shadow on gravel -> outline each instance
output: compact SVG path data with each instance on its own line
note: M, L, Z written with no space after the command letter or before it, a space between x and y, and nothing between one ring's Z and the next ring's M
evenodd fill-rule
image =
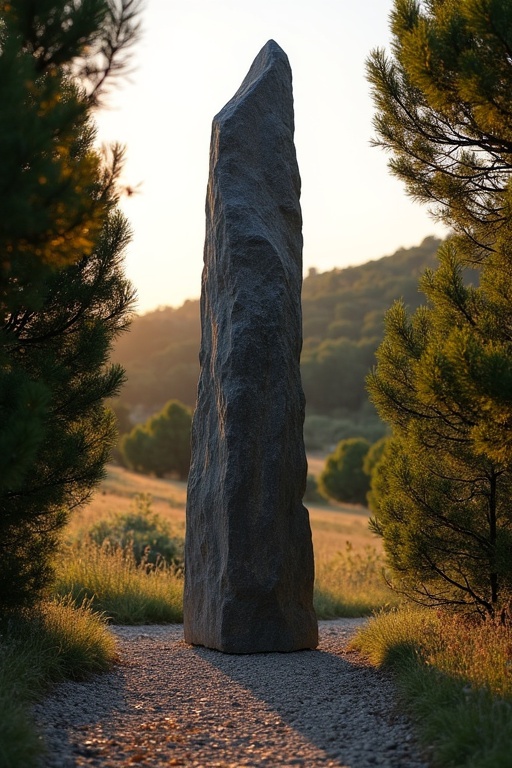
M171 765L193 768L256 766L264 768L299 766L306 768L425 768L412 741L407 724L396 714L391 683L379 673L338 650L344 645L337 628L322 627L323 650L283 654L230 655L184 643L181 627L142 627L138 633L122 633L122 663L111 672L84 683L64 683L34 709L49 748L40 768L124 768L136 763L149 768L167 768Z
M262 717L268 725L267 738L271 741L282 728L291 728L321 752L326 765L347 768L370 768L377 765L389 768L416 768L425 767L411 738L408 725L396 710L391 683L376 670L365 665L352 654L332 653L320 650L280 654L229 655L197 646L191 650L203 662L215 668L238 686L226 685L227 692L240 687L240 696L232 694L230 704L235 714L238 710L240 719L251 713L244 712L245 690L259 701L263 709ZM308 766L308 759L298 754L292 764Z
M121 663L108 673L93 676L84 682L64 682L55 687L50 695L33 706L32 711L36 724L45 744L45 750L38 768L66 768L74 766L91 764L102 768L106 764L101 758L110 751L110 735L104 735L104 728L108 733L110 723L126 716L130 709L123 671Z

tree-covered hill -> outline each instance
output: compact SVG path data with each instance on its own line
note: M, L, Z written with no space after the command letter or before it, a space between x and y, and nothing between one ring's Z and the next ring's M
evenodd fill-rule
M305 342L316 344L327 338L348 338L355 341L382 335L382 315L395 299L402 297L406 304L416 308L421 302L422 296L418 291L418 279L426 268L436 266L435 255L441 241L434 237L428 237L418 246L407 249L402 248L392 255L357 266L317 273L313 268L304 280L302 293L303 315L303 334Z
M382 337L384 314L395 299L402 298L411 309L422 303L425 298L418 292L418 279L425 269L436 266L435 254L441 241L429 236L417 247L399 250L394 254L362 265L318 274L312 269L303 286L303 332L302 374L309 412L334 416L359 410L367 401L364 378L374 363L374 353Z
M308 414L340 418L369 412L364 382L367 373L374 363L374 353L383 333L383 316L393 301L401 297L412 310L422 302L423 297L418 291L418 279L426 267L436 267L435 254L440 243L438 239L429 236L417 247L399 250L394 254L359 266L319 273L314 270L304 280L303 295L304 345L302 359L302 371ZM161 408L169 399L177 399L189 406L194 406L198 373L198 353L200 337L199 301L188 301L178 308L167 307L136 317L129 333L120 338L115 351L115 359L126 368L128 379L121 396L121 402L130 409L133 419L143 420Z
M198 360L200 332L199 301L187 301L179 308L166 307L135 317L129 332L119 340L113 356L116 361L122 361L127 374L127 382L123 388L120 400L130 411L135 421L143 421L150 415L161 409L168 400L177 399L189 406L194 406L199 369Z

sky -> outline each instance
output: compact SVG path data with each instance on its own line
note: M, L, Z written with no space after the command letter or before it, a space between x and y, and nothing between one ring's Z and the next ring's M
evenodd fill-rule
M142 18L143 34L134 51L131 75L112 89L107 108L97 115L100 142L119 141L127 147L124 183L138 191L120 203L133 228L133 239L126 253L126 273L137 289L139 314L164 306L177 306L200 295L205 225L204 209L212 118L234 94L263 44L273 38L288 54L293 74L296 149L301 176L305 275L312 266L320 272L360 264L417 244L430 235L443 236L447 231L431 219L426 208L408 198L403 184L388 173L386 152L371 146L373 107L365 72L365 60L373 47L389 47L389 15L393 0L151 0L146 0Z

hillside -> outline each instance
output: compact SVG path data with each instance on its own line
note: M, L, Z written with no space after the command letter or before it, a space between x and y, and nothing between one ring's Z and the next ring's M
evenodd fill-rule
M419 277L425 268L436 266L435 254L440 242L437 238L428 237L417 247L399 250L394 254L359 266L319 273L312 269L303 284L303 316L304 342L302 360L302 373L309 417L363 421L373 420L364 387L364 378L374 362L374 354L382 336L384 313L395 299L402 298L411 309L417 307L423 299L417 287ZM169 399L176 398L190 406L194 406L198 371L198 353L200 337L199 301L188 301L178 308L167 307L136 317L129 332L120 338L114 352L114 358L126 368L128 379L120 399L137 421L159 409Z

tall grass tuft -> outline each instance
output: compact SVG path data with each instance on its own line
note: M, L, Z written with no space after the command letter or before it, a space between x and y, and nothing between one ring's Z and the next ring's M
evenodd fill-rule
M103 616L94 613L89 605L85 604L79 608L74 608L68 598L55 603L46 603L30 613L4 622L0 627L0 765L4 768L29 768L36 764L43 750L43 745L36 732L29 713L29 705L52 684L68 679L83 679L93 673L107 669L116 657L115 640L108 631Z
M182 571L166 564L163 560L153 564L144 562L137 564L131 549L113 548L107 544L100 546L89 542L82 545L75 545L63 551L56 569L55 591L57 595L71 595L77 606L88 600L94 609L105 613L112 622L119 624L169 623L181 622L183 617L183 580Z
M92 673L99 673L108 670L117 655L116 638L106 629L106 615L95 611L92 601L84 600L79 607L75 605L71 594L59 598L54 602L48 602L41 606L39 621L42 629L40 634L48 648L58 648L58 674L64 679L84 679Z
M111 547L107 541L102 547L88 541L83 544L75 544L63 551L57 567L55 589L57 596L70 594L77 605L87 599L95 610L103 611L112 622L120 624L174 623L183 621L183 576L182 569L167 565L163 560L153 564L145 562L137 563L130 548ZM371 546L360 552L355 552L347 541L346 549L333 560L317 562L314 602L319 619L369 615L372 611L396 605L399 599L386 585L382 575L383 557Z
M436 762L443 767L455 765L461 768L507 768L511 765L510 748L512 741L512 635L511 629L489 622L481 623L425 609L413 609L409 607L378 615L359 632L353 644L375 663L390 668L394 674L404 703L416 722L419 734L425 744L431 745Z
M398 605L399 598L387 586L383 577L384 565L383 556L373 547L367 546L361 551L356 552L347 540L344 552L339 552L335 559L317 561L314 598L314 605L318 618L325 619L340 617L356 617L368 615L377 610Z

